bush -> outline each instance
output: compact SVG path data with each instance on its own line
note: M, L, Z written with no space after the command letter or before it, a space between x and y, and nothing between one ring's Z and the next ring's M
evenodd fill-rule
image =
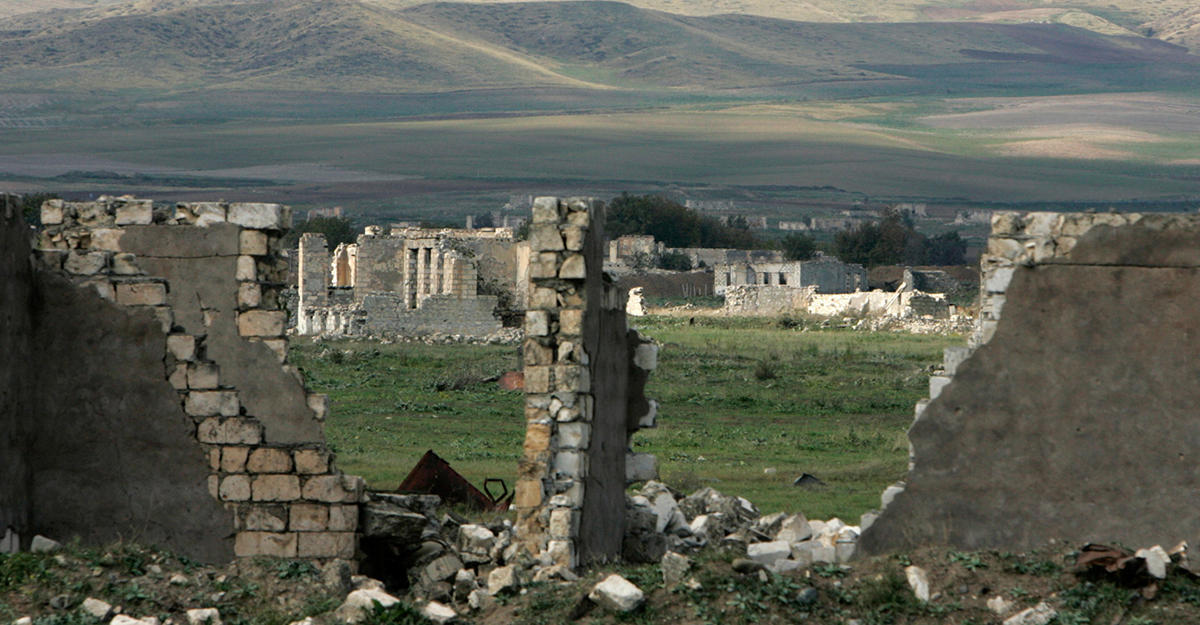
M682 252L666 252L659 256L657 266L662 269L677 271L690 271L693 267L690 256Z

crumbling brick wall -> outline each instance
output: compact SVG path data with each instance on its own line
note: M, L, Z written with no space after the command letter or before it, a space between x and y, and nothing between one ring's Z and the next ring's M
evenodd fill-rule
M291 223L288 208L273 204L192 203L158 208L148 200L102 198L99 202L47 202L42 209L43 229L37 239L36 294L22 305L34 310L38 399L31 413L16 416L36 429L25 447L31 479L29 530L65 538L75 534L92 541L124 537L163 545L213 562L236 556L268 555L325 559L355 556L357 505L364 488L360 479L337 472L324 441L322 423L326 409L324 396L307 394L297 371L288 365L284 314L277 301L286 270L277 253L280 234Z
M545 565L566 567L619 558L624 532L625 491L626 483L654 478L658 470L652 456L630 452L629 438L638 428L654 426L655 405L641 394L648 374L656 365L657 348L626 326L625 291L614 286L603 273L603 205L593 199L536 198L531 228L530 301L525 320L524 361L527 431L514 502L518 512L518 540Z
M981 314L967 347L946 349L944 373L930 379L931 400L920 403L909 436L913 450L907 482L886 491L884 513L863 533L861 547L870 554L934 543L966 548L1027 549L1051 540L1118 542L1134 547L1200 541L1200 509L1194 504L1200 487L1195 452L1200 430L1195 408L1200 399L1200 322L1194 312L1200 297L1200 216L1192 214L1123 214L996 213L982 266Z

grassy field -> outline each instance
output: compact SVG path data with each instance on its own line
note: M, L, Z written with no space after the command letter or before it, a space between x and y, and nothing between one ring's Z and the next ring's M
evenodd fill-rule
M649 317L637 321L642 331L662 343L659 367L646 392L661 402L659 427L636 435L634 449L657 454L664 480L687 492L706 485L751 499L766 511L801 511L813 517L841 516L852 521L877 504L881 489L905 474L907 457L906 429L911 420L913 404L926 394L929 366L940 360L941 348L960 342L960 338L783 327L778 321L698 318L693 326L686 319ZM476 484L491 476L513 481L524 433L521 392L503 391L490 379L519 365L514 347L297 341L292 354L314 389L330 394L334 405L326 430L343 469L365 476L374 489L394 489L427 448L435 451ZM791 481L805 472L820 478L824 487L794 488Z

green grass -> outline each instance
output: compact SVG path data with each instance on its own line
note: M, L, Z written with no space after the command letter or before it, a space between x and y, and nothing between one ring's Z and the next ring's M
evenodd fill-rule
M939 360L942 348L962 341L958 338L781 327L776 320L698 318L695 326L682 319L647 317L637 321L641 331L662 343L659 365L646 392L661 403L658 428L637 434L633 448L657 454L663 479L687 492L706 485L751 499L765 511L801 511L814 518L840 516L854 522L862 512L878 506L879 492L906 472L907 430L915 402L926 394L929 365ZM329 393L333 404L326 431L343 470L365 476L372 488L393 490L425 451L431 448L477 485L490 476L513 480L524 434L521 392L504 391L486 379L519 367L515 347L296 341L291 354L314 390ZM807 471L827 483L823 489L798 489L790 481Z

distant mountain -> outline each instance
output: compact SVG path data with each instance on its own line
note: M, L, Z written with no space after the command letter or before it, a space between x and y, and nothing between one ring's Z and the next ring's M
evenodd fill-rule
M1151 35L1157 38L1184 46L1196 53L1200 53L1200 6L1195 6L1147 23L1146 28Z
M469 89L569 86L601 88L682 89L705 92L752 89L792 89L799 85L851 82L920 80L944 86L1002 80L1070 86L1128 80L1127 71L1111 66L1145 66L1138 79L1151 82L1178 65L1192 73L1200 60L1176 46L1138 36L1107 36L1060 24L932 23L805 23L748 15L686 16L642 9L624 3L591 1L492 4L436 3L398 9L385 0L206 0L145 0L140 3L15 16L0 21L0 85L70 91L136 89L270 89L366 92L430 92Z

